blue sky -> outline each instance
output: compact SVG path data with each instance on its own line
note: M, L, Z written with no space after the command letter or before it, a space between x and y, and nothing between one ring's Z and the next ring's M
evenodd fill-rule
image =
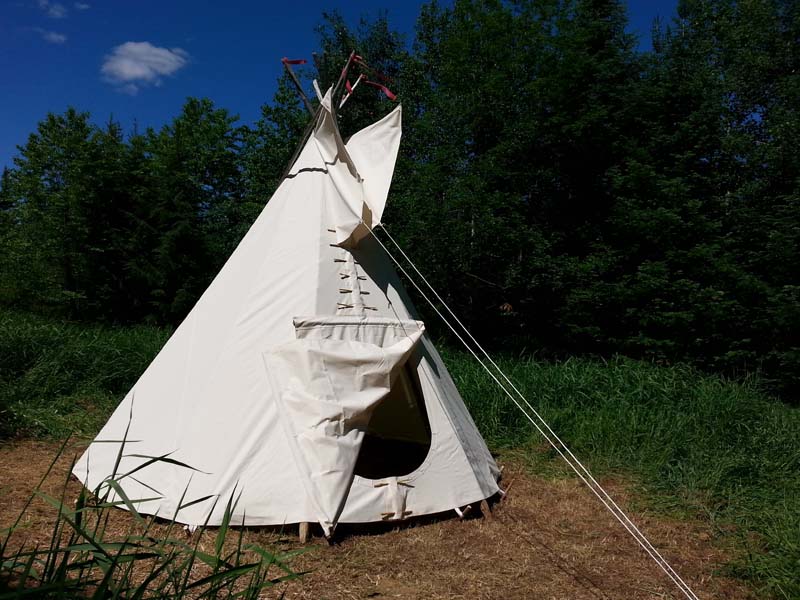
M105 122L111 115L129 129L136 121L141 128L162 125L178 113L186 96L207 97L249 122L257 118L260 105L272 98L281 67L279 60L283 56L308 58L317 45L314 30L323 12L338 9L351 24L362 15L374 15L385 9L392 27L411 36L422 1L358 0L285 2L185 0L78 0L0 0L0 165L10 165L17 149L48 112L61 112L70 105L91 113L94 121ZM654 17L671 18L678 0L629 0L630 30L640 34L642 46L648 47L650 26Z

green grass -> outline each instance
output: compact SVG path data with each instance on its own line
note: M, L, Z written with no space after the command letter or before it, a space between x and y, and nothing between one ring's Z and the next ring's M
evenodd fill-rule
M48 495L41 488L48 470L11 527L0 533L0 598L19 599L32 597L45 599L114 598L133 600L152 600L168 598L259 599L264 589L300 577L288 565L288 561L304 549L283 553L272 553L260 545L244 543L244 527L229 538L229 529L238 497L234 491L226 503L222 522L213 534L201 526L188 541L174 518L164 522L139 514L135 507L140 500L127 498L119 483L131 473L115 473L105 479L91 493L82 487L74 505L66 501L69 479L65 480L58 498ZM43 500L50 508L53 518L48 543L32 546L18 543L27 535L27 512L35 499ZM127 532L111 534L108 524L110 514L115 507L125 507L133 517ZM182 508L211 498L190 499L183 497L176 513ZM204 537L213 539L213 551L201 550ZM66 445L65 441L50 467L54 465ZM119 449L118 462L124 452L124 442ZM144 457L156 462L163 459L156 457ZM170 462L191 469L189 465Z
M168 338L170 332L163 328L141 326L131 327L113 327L55 322L41 317L0 310L0 439L13 435L63 437L71 433L88 437L97 432L121 398L135 382Z
M735 383L682 366L665 367L619 358L608 362L576 360L550 364L518 359L500 360L501 367L580 459L585 457L594 471L623 474L640 483L651 506L677 515L689 513L709 519L721 537L730 538L742 557L728 568L733 574L748 579L767 596L800 599L800 412L760 392L755 381ZM506 399L472 357L448 350L444 358L475 420L493 448L527 448L530 454L541 454L542 440L521 413Z
M800 598L800 481L800 412L761 392L755 380L737 383L681 366L660 366L619 358L608 362L581 360L550 363L507 357L500 364L557 432L595 472L620 474L640 485L650 507L675 515L701 515L716 527L723 541L732 543L741 557L728 568L733 574L748 579L768 597ZM150 327L108 327L58 323L15 313L0 313L0 435L63 437L70 430L86 436L94 434L167 339L168 330ZM537 468L553 471L558 463L541 450L543 444L531 426L467 354L446 349L443 356L478 426L492 448L524 451Z

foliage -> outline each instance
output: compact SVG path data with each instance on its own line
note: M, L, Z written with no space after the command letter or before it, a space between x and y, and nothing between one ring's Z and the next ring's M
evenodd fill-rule
M239 163L239 132L230 128L235 120L208 100L188 100L181 115L156 133L153 129L125 140L117 123L110 122L102 129L89 124L88 115L69 108L64 115L50 115L41 123L2 180L7 227L0 239L4 244L0 266L0 299L7 305L20 306L72 318L108 320L170 322L182 318L205 287L232 247L228 223L235 220L241 192Z
M128 499L119 483L127 474L115 473L103 481L91 493L82 487L73 507L67 503L67 480L63 485L60 498L50 496L40 488L66 446L66 441L17 519L0 540L0 597L11 599L31 597L51 599L64 599L82 597L140 600L170 598L260 598L263 589L298 577L286 563L298 551L274 554L255 544L244 545L244 528L239 529L234 547L225 544L237 498L228 498L223 519L214 536L214 551L210 553L201 550L201 540L207 532L204 525L193 533L194 540L181 539L180 526L174 518L160 524L155 517L145 517L136 511L136 505L145 499ZM26 514L34 500L46 503L55 514L49 544L13 549L25 527ZM109 513L115 508L126 508L132 516L128 531L121 535L110 532L108 527ZM208 499L182 499L181 507ZM121 458L125 445L123 440L117 459ZM149 457L150 464L164 458ZM173 461L178 467L192 468Z
M393 30L385 16L350 27L338 13L325 14L319 29L318 77L323 88L337 81L344 58L355 48L371 68L355 67L352 74L387 83L403 100L404 137L385 222L412 257L425 257L425 272L479 338L491 344L555 356L621 354L665 363L686 362L733 376L755 373L790 402L797 402L800 380L800 158L795 142L800 132L800 55L797 51L800 11L794 4L769 0L684 0L671 21L654 23L652 50L643 50L626 30L626 10L618 0L458 0L446 6L433 1L422 8L411 46ZM175 120L159 130L124 135L113 121L100 128L75 109L44 118L0 180L0 304L88 321L176 324L183 318L277 186L309 119L285 76L257 122L246 126L208 100L189 99ZM362 84L341 112L341 128L347 136L386 112L392 104L377 90ZM309 88L314 69L299 69L300 78Z

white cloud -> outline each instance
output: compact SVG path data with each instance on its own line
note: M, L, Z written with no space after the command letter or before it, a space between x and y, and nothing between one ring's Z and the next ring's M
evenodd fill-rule
M82 2L75 2L73 7L77 10L82 11L88 10L91 6L90 4Z
M118 90L124 93L135 95L142 87L151 85L160 86L163 77L171 75L188 64L189 56L187 52L180 48L164 48L155 46L147 42L127 42L114 48L111 53L107 55L101 68L101 72L106 80L116 85Z
M61 19L67 17L67 8L62 4L58 2L51 2L48 0L38 0L38 5L41 10L44 11L47 16L54 19Z
M50 43L57 44L64 44L67 40L67 35L37 27L32 29L39 34L42 38L44 40Z
M130 83L128 84L122 85L117 88L118 91L125 94L133 96L137 95L140 88L135 84Z

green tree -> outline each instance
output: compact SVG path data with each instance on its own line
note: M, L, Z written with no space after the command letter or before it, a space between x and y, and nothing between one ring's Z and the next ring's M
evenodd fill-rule
M89 217L86 206L93 191L88 170L94 159L95 148L92 143L92 129L87 114L69 108L63 115L50 114L38 127L15 159L15 169L3 178L5 202L10 208L15 231L6 242L9 246L4 266L8 273L4 279L16 288L5 291L11 301L40 307L45 310L63 308L69 316L78 315L86 300L85 278L87 267L84 251L87 244Z
M432 3L424 8L419 22L416 54L427 90L412 141L414 189L400 192L404 216L395 222L405 243L427 257L438 286L449 291L450 300L487 337L497 334L501 340L513 335L527 338L526 343L554 345L562 341L564 324L553 319L582 270L583 258L602 240L603 224L614 203L606 184L609 170L618 163L626 148L625 133L632 126L628 98L640 72L632 38L625 33L625 10L619 2L457 2L447 9Z
M157 233L153 249L153 279L150 283L150 304L158 320L174 322L183 318L213 277L236 242L236 229L230 226L238 222L237 215L243 196L242 172L239 165L241 131L233 125L238 118L229 114L227 110L215 108L210 100L189 99L184 105L181 114L159 131L148 131L146 135L146 152L149 157L149 173L153 180L147 220Z

